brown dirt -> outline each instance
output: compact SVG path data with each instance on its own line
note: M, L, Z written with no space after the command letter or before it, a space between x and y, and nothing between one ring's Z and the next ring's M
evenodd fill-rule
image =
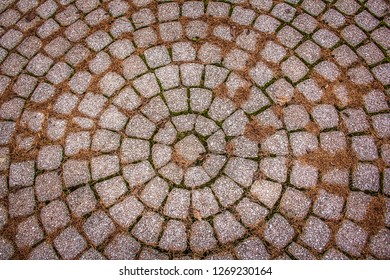
M378 233L381 229L385 227L385 213L386 209L385 200L383 196L377 196L372 198L369 205L364 219L362 222L358 222L358 226L359 225L366 230L369 234L374 235Z
M318 149L315 151L307 154L297 158L302 162L311 165L324 172L328 171L335 168L342 168L349 169L353 167L357 163L357 159L354 154L348 149L334 153L334 154L326 151L322 149Z
M240 107L249 99L250 95L250 88L248 87L244 87L246 88L241 87L235 91L234 96L231 98L234 103L237 107Z
M251 140L259 143L261 142L276 132L276 129L272 126L261 126L257 120L252 120L246 125L244 133L244 136Z
M172 157L172 161L184 169L186 169L192 164L188 161L183 157L178 152L174 151Z

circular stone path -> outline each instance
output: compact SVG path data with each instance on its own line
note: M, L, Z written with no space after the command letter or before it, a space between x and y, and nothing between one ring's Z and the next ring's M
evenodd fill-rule
M253 0L220 1L77 0L2 0L0 7L0 259L204 259L390 259L390 116L389 112L390 60L390 6L386 0Z

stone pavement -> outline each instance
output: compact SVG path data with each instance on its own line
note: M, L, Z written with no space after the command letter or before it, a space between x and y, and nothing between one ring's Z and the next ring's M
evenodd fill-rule
M67 0L1 0L0 5L0 259L339 259L390 259L390 109L390 6L388 0L237 0L233 1Z

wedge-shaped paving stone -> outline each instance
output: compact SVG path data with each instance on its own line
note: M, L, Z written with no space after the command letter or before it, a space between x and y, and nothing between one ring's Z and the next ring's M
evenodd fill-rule
M158 68L155 71L157 78L161 84L162 88L165 90L177 87L180 85L180 81L179 68L177 65L166 65L168 66Z
M244 236L246 232L246 230L235 218L228 210L214 217L213 222L215 231L218 239L220 243L225 244L236 240Z
M239 260L262 260L269 259L270 255L267 250L264 244L259 238L255 237L251 237L247 239L238 244L234 249L235 252Z
M210 188L207 187L200 190L194 190L192 193L192 199L193 215L195 216L200 215L200 217L205 218L215 214L219 211L219 207L217 202Z
M95 209L97 202L93 192L88 186L83 187L79 188L71 193L67 196L67 202L72 214L78 217L81 217L91 212Z
M141 245L132 237L128 234L122 233L118 233L112 240L104 249L104 254L111 260L131 260L135 258L136 254L140 251Z
M141 185L147 182L155 176L155 172L153 168L149 162L147 161L143 161L141 162L127 165L122 168L123 176L130 186L131 187L133 187Z
M137 114L130 119L126 127L126 132L125 130L126 135L130 136L131 137L135 137L145 139L150 139L152 136L156 128L156 125L148 119L142 115L138 114Z
M176 112L187 111L188 109L187 95L187 91L185 88L175 89L163 92L164 97L171 112Z
M80 233L71 225L58 235L54 240L54 246L63 259L73 259L83 251L87 247L87 243Z
M2 260L6 260L11 258L14 254L14 248L11 242L8 240L2 237L0 237L0 259Z
M154 209L158 209L168 194L169 190L168 183L160 177L156 177L151 180L151 181L147 183L142 192L140 196L141 201L144 203L149 207L153 208Z
M169 193L164 209L164 214L172 218L181 219L185 219L187 218L189 214L190 198L190 191L179 188L175 188Z
M15 122L11 122L7 121L8 122L0 122L0 132L1 130L0 139L0 144L3 145L8 144L10 141L15 131Z
M236 157L232 157L228 162L224 170L224 173L239 184L245 187L249 187L252 183L253 177L258 167L255 161Z
M169 251L178 252L182 252L186 250L187 246L187 237L185 224L183 222L175 220L169 220L166 226L159 243L159 247L165 250Z
M335 194L330 193L325 190L321 189L314 204L313 211L315 214L325 219L333 220L337 220L340 219L342 212L344 204L344 199L341 197Z
M176 152L181 156L187 161L191 163L195 162L201 155L201 154L206 152L206 150L203 145L195 135L191 134L183 139L176 143L174 147Z
M206 221L202 220L203 221L198 221L194 222L191 226L189 241L189 243L191 250L197 253L203 253L207 251L209 251L213 249L217 246L217 241L215 237L214 236L213 229L210 224Z
M18 247L21 248L31 247L43 239L44 237L43 231L40 226L36 217L37 216L30 216L29 218L22 222L17 226L15 238L15 242Z
M358 257L360 256L365 245L367 240L368 235L366 231L349 220L345 220L341 225L337 233L335 238L337 246L343 251L353 256Z
M134 196L129 196L119 203L110 208L109 212L111 217L120 225L125 228L127 228L135 222L144 209L144 207L142 203L137 200Z
M90 179L90 174L87 161L73 160L67 160L63 165L63 176L64 182L66 187L72 187L80 184L84 184L88 182Z
M103 128L116 131L119 131L123 129L128 119L124 114L120 112L116 106L111 105L103 112L101 116L98 124Z
M336 110L334 106L325 104L315 106L312 110L312 115L315 121L319 126L321 130L334 127L337 127L339 122L338 112Z
M95 134L93 136L91 147L92 151L109 152L115 151L119 148L120 144L120 138L121 138L119 134L108 130L102 129L98 129L100 130L96 130Z
M162 229L164 218L158 214L154 212L146 212L142 217L138 223L134 226L131 232L133 236L145 243L151 245L157 244L160 233Z
M266 180L260 180L254 182L251 188L251 194L267 207L272 209L275 204L278 200L281 194L282 189L282 185L281 184Z
M51 202L47 205L42 208L40 215L41 221L46 232L50 234L57 230L61 228L65 228L70 221L70 215L65 203L59 200L56 200Z
M173 149L169 146L164 145L160 144L154 144L152 148L152 157L153 165L157 168L163 167L165 165L172 159L173 151Z
M128 190L124 181L122 177L118 176L98 183L94 186L100 198L105 206L108 207L115 203L124 193Z
M238 110L226 119L223 124L222 127L224 131L227 136L236 136L244 134L245 126L249 121L248 118L242 110Z
M288 105L290 106L284 108L283 111L284 121L288 130L295 130L304 128L308 123L310 120L309 115L303 105Z
M176 184L180 184L182 181L184 175L184 171L183 170L180 166L173 162L170 162L159 170L159 172L163 177Z
M279 214L275 214L266 224L266 227L264 233L264 237L266 241L270 243L277 248L281 249L285 247L293 238L295 234L294 229L284 217Z
M184 178L184 184L188 187L192 187L192 188L200 186L204 184L205 184L211 180L210 176L207 174L203 167L197 166L192 166L194 167L190 167L185 171Z
M219 122L224 120L225 119L234 112L236 107L234 103L230 100L228 99L224 99L217 97L215 97L212 102L209 109L208 114L209 117L215 121ZM239 114L239 116L241 115L243 114ZM242 129L242 127L239 128Z
M157 96L153 98L147 103L147 104L142 107L141 112L152 121L156 123L160 122L169 117L169 110L168 108L161 97L162 96Z

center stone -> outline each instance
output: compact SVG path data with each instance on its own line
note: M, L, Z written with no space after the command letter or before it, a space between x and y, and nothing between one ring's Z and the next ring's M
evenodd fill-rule
M189 135L184 138L178 142L174 145L175 151L178 155L180 155L183 159L187 161L189 165L190 165L196 161L201 155L202 154L206 152L206 150L203 145L196 136L192 135Z

